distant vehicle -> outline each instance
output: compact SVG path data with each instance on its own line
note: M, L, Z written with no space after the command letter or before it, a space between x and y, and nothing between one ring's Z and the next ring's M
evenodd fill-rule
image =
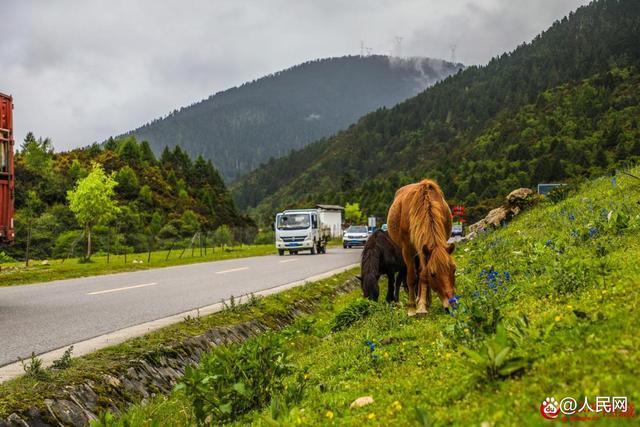
M322 254L326 253L326 249L327 243L331 236L331 228L322 222L322 217L318 209L296 209L294 210L286 210L276 215L275 224L275 244L279 255L282 256L287 251L291 254L296 254L300 251L305 250L309 250L311 254L321 253Z
M452 226L452 236L463 236L464 232L464 228L462 223L454 223Z
M361 225L356 226L352 225L344 232L343 237L343 248L350 248L353 246L363 246L367 240L369 236L369 231L367 226Z
M5 243L9 243L13 241L15 236L14 231L14 223L13 219L14 211L14 172L13 149L14 144L13 133L12 113L13 107L12 97L4 94L0 93L0 242Z

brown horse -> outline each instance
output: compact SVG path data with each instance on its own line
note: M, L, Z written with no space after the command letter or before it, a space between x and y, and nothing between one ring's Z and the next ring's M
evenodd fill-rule
M439 295L445 308L449 307L449 299L454 296L455 276L456 265L451 255L454 249L454 244L448 244L448 239L451 234L452 220L450 209L438 184L430 180L424 180L420 182L407 185L399 189L389 210L387 222L389 236L400 246L407 269L407 280L409 300L408 312L409 316L426 313L431 301L430 290L434 289ZM417 253L419 261L419 276L413 259ZM417 302L418 308L416 313L416 286L417 278L419 294Z

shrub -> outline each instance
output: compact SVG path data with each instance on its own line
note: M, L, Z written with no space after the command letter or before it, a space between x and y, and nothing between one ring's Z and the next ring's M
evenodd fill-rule
M16 262L16 260L15 259L8 255L3 251L1 251L0 254L0 264L5 263Z
M499 324L496 329L496 334L490 338L486 339L478 352L467 348L463 350L484 377L490 381L501 379L505 379L520 373L525 370L528 365L528 361L520 357L509 357L514 347L507 337L506 330L502 324Z
M43 364L42 360L35 355L35 352L32 352L31 356L28 362L24 362L26 360L20 359L21 363L26 376L30 377L37 380L45 380L49 379L49 375L47 371L43 368Z
M345 329L349 327L356 322L370 315L374 311L375 304L369 300L363 298L359 298L352 302L334 317L331 329L334 333L335 332Z
M591 273L587 265L579 259L565 259L561 258L554 266L552 273L552 284L554 292L561 295L566 295L572 293L588 284L591 280Z
M232 420L237 416L267 405L273 396L281 396L285 394L285 386L282 379L293 371L289 361L289 355L283 348L281 339L274 335L270 334L246 341L243 345L219 347L205 356L198 367L187 367L182 382L176 386L176 390L183 390L192 403L195 415L201 423L218 423Z
M61 369L66 369L70 367L71 365L71 355L73 351L74 346L70 346L63 354L60 359L57 359L53 361L52 366L53 368L63 370Z
M256 236L254 240L254 244L274 244L275 240L275 235L274 231L270 230L263 230L265 231L260 231Z

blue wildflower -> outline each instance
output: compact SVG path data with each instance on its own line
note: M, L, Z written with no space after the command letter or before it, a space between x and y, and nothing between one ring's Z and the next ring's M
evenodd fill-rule
M615 176L611 178L611 183L613 187L616 187L617 183L617 180Z
M593 238L598 232L599 231L597 227L590 227L588 231L588 234L590 238Z
M364 343L368 346L371 352L374 352L376 348L376 344L373 342L369 340Z
M574 221L575 219L575 217L573 213L569 213L568 218L570 221Z
M550 239L546 241L544 245L546 246L544 247L551 247L553 245L553 241Z
M505 271L503 274L505 278L505 280L509 281L511 279L511 275L509 271Z

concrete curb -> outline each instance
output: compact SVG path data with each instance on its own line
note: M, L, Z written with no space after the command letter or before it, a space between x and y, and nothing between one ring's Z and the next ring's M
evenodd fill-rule
M103 348L119 344L129 339L136 338L151 332L181 321L188 316L194 317L212 314L222 310L227 300L221 302L180 313L170 316L136 325L65 346L58 349L37 355L43 362L43 367L50 367L54 360L60 358L68 347L74 345L73 356L78 357L91 353ZM257 296L266 296L277 293L312 282L318 281L360 266L359 262L300 280L277 286L253 293ZM0 383L23 375L24 371L20 361L0 367ZM241 303L250 298L248 294L233 297L236 303Z

